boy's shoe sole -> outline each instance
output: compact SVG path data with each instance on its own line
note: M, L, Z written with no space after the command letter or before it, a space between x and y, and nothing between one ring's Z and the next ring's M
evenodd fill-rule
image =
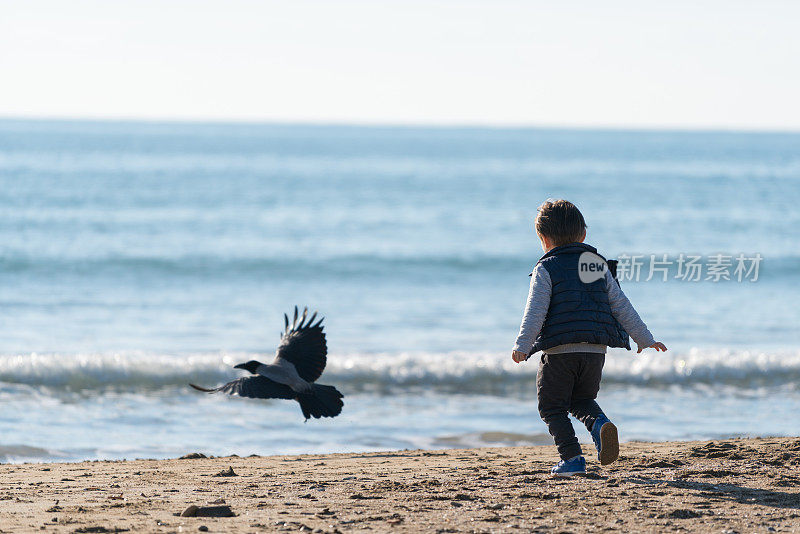
M619 445L617 428L613 423L607 422L602 426L600 431L601 451L599 454L599 458L601 465L607 465L612 463L618 459L619 453Z
M553 477L560 478L566 478L571 477L577 475L584 475L587 473L584 471L577 472L576 470L576 472L556 473L551 473Z

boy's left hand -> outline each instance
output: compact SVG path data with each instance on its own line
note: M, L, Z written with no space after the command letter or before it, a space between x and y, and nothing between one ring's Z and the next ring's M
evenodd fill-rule
M516 350L512 352L512 358L514 362L519 363L528 359L528 354L524 353L525 352L517 351Z
M663 352L667 351L667 348L663 343L659 342L655 342L655 343L651 345L648 347L638 347L637 354L642 352L645 348L653 348L657 351L663 351Z

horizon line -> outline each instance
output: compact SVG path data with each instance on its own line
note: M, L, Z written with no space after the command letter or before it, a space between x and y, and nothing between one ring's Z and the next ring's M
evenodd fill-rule
M50 122L73 123L120 123L164 125L273 126L290 126L356 128L415 129L514 130L629 132L708 133L751 134L800 134L800 127L789 127L781 128L771 127L702 125L694 126L662 125L588 124L518 123L467 121L439 122L408 122L384 120L368 121L350 120L271 119L202 118L164 117L98 116L0 115L0 122Z

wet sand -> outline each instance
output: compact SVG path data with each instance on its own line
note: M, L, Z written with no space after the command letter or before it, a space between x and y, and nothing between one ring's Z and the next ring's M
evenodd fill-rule
M552 479L547 472L556 459L554 447L526 447L433 451L261 457L234 457L40 464L0 465L0 533L35 532L83 533L121 532L267 532L286 531L331 532L615 532L800 532L800 437L674 443L623 443L620 461L604 469L592 457L587 475L570 479ZM232 517L180 517L190 505L236 514Z

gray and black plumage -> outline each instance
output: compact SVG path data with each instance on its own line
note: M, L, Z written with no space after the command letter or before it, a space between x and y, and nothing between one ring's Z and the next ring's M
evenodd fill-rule
M289 317L285 315L285 329L281 336L281 341L276 351L276 356L272 363L266 364L253 360L236 365L235 368L249 371L251 375L237 379L215 388L205 388L190 384L191 387L204 392L213 393L219 392L244 397L266 399L292 399L298 401L305 418L335 417L340 414L343 406L342 395L335 387L314 383L324 371L327 359L327 346L321 318L315 323L317 311L308 319L308 308L304 309L302 316L298 317L298 308L295 307L293 320L290 326Z

